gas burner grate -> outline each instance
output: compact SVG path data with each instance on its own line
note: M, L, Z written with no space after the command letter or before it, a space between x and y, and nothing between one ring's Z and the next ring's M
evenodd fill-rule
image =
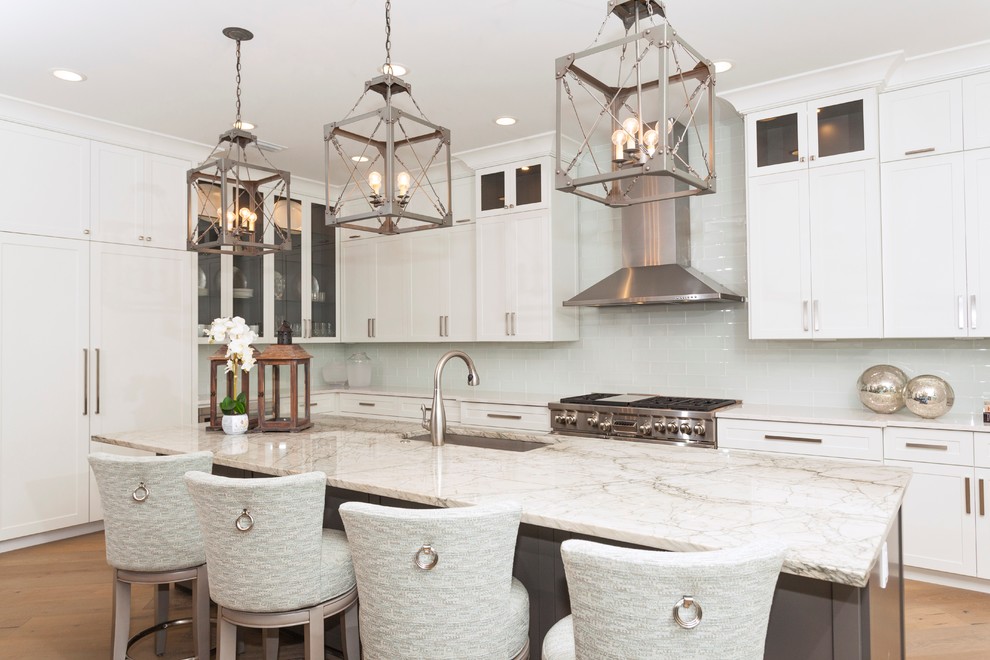
M598 402L601 399L618 396L618 394L612 393L593 393L589 394L563 398L559 401L562 403L589 404Z

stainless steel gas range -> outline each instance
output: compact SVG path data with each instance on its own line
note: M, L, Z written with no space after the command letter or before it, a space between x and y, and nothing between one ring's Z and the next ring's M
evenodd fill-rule
M704 448L717 448L715 412L739 405L739 400L660 396L654 395L593 393L585 395L564 398L557 402L549 403L552 431L558 434L620 439Z

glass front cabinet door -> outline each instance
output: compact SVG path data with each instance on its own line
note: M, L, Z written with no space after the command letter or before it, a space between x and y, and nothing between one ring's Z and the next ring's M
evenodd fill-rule
M873 158L877 157L877 103L875 90L864 90L803 103L783 106L749 114L746 118L748 171L749 176L778 173Z
M547 208L549 204L550 158L536 158L479 170L476 174L476 183L477 217L485 217L507 213Z

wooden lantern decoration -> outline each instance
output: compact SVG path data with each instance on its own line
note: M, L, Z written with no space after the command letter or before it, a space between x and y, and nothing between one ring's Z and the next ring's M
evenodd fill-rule
M222 397L218 397L218 382L220 378L218 374L225 371L227 362L226 353L226 347L220 347L216 353L210 356L210 416L207 431L222 431L222 419L223 413L219 406ZM250 372L241 371L239 378L242 392L250 393ZM249 417L249 429L256 427L258 423L258 415L252 416L250 404L250 396L246 396L246 412ZM225 373L226 379L226 387L225 396L231 395L233 388L233 373Z
M310 384L310 366L311 356L300 346L291 344L292 335L288 323L284 321L277 332L277 344L268 347L257 360L259 370L258 383L258 410L260 411L258 427L262 432L297 432L313 426L310 416L311 389ZM266 403L266 368L271 368L271 409L269 413ZM283 391L283 383L287 382L288 387ZM300 369L302 377L302 387L300 387Z

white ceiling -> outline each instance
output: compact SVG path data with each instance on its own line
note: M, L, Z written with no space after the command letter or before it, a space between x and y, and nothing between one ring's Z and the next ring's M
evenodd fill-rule
M288 147L271 159L294 175L320 180L323 175L322 125L345 116L384 59L384 0L3 0L0 36L0 93L211 145L234 118L234 43L221 35L222 28L233 25L253 30L255 39L242 45L244 119L257 123L259 139ZM606 0L392 0L392 59L411 69L405 77L428 118L451 129L453 153L554 129L555 82L552 69L556 57L589 47L605 17ZM990 7L988 0L831 0L823 3L806 0L667 0L667 15L679 34L708 58L733 60L735 69L719 77L718 90L726 90L902 49L908 57L987 39ZM71 84L54 79L48 71L62 66L87 74L85 83ZM614 16L607 21L603 40L619 35L622 26ZM494 126L493 118L506 113L520 120L510 128Z

